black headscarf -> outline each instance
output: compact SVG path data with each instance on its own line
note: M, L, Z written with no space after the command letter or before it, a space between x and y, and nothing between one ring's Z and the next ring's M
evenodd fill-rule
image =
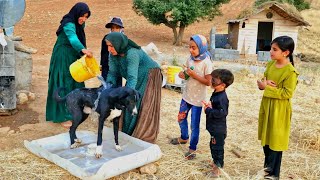
M63 30L64 25L70 22L74 23L76 27L76 32L77 36L82 44L86 47L86 39L84 29L82 25L78 24L78 20L80 16L81 17L86 13L88 13L88 17L90 17L91 13L87 4L82 2L78 2L72 7L68 14L65 15L60 22L60 25L57 31L56 32L57 37Z

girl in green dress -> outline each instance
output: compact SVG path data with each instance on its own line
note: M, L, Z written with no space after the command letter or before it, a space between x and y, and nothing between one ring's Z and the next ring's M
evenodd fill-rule
M296 88L298 75L299 75L297 71L294 67L293 58L292 54L295 46L292 38L287 36L281 36L274 39L271 43L271 48L270 52L272 60L267 65L263 80L258 80L257 82L259 90L264 90L259 113L258 135L258 139L261 140L265 156L264 169L265 167L266 178L270 178L279 179L282 155L282 151L287 150L289 142L290 126L292 111L291 99Z
M62 87L67 89L61 93L61 96L64 96L73 90L77 88L84 87L84 83L79 83L74 80L71 75L69 71L69 66L83 55L87 55L88 57L92 57L92 52L86 49L86 39L84 29L85 25L85 21L90 17L91 13L87 4L79 2L75 4L69 12L69 13L64 16L60 22L60 25L56 33L57 37L57 40L54 46L51 58L49 70L48 89L47 101L46 106L46 120L51 121L55 123L61 123L65 127L70 127L72 124L72 116L68 111L63 103L58 103L52 98L53 93L57 88Z

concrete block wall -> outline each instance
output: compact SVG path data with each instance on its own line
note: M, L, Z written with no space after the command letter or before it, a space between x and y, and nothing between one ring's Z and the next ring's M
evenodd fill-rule
M258 61L269 61L271 59L270 54L270 52L268 51L258 51L257 56Z
M17 91L21 90L25 90L30 91L31 87L32 79L32 69L33 63L31 54L25 53L26 52L15 51L15 60L16 60L15 64L16 83L16 87Z
M14 47L14 43L10 40L6 39L7 43L7 44L4 48L0 43L0 76L15 76L15 61L14 54L15 52Z
M230 49L228 49L217 48L210 51L210 52L212 55L213 60L236 60L240 58L240 56L239 51Z
M228 34L215 34L215 47L218 48L225 48L227 43L228 43Z
M16 99L15 78L15 54L14 45L12 41L6 39L7 43L7 46L3 47L4 46L0 45L0 112L7 110L11 110L16 108Z

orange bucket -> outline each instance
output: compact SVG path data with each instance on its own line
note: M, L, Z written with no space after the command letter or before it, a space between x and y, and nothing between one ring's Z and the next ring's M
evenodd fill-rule
M99 75L100 73L100 68L98 64L96 59L93 57L90 58L85 55L79 59L71 64L69 68L70 73L74 80L78 82L83 82L87 80L95 77Z

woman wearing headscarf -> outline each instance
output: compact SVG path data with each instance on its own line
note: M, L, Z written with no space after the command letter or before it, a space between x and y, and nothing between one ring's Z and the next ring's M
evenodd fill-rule
M107 77L107 82L116 85L118 77L122 77L126 79L126 86L136 90L140 93L141 97L137 105L139 110L137 116L133 116L126 111L122 123L122 131L139 139L153 143L156 141L159 130L160 116L161 87L162 81L162 74L159 65L153 60L135 43L129 39L124 34L117 32L112 32L106 36L105 41L110 53L109 66L109 71Z
M74 5L69 12L69 13L64 16L60 22L60 26L56 32L57 38L56 42L54 46L50 62L49 72L48 87L48 91L46 109L46 120L51 121L55 123L61 123L62 126L66 127L70 127L72 124L72 116L68 111L63 103L58 103L52 98L53 93L57 88L62 87L66 88L65 91L61 92L61 96L64 96L73 90L77 88L84 87L84 83L79 83L74 80L71 75L69 71L69 66L83 55L87 55L88 57L92 57L92 52L86 48L86 38L84 30L85 25L85 21L90 17L91 13L87 4L79 2Z

